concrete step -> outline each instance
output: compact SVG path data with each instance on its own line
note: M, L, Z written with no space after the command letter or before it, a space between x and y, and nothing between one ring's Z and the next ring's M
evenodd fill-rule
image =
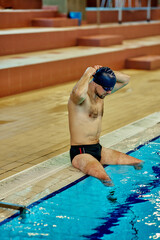
M123 36L121 35L95 35L93 36L86 36L78 38L78 45L81 46L95 46L100 47L105 46L103 47L107 46L119 44L122 44L123 38Z
M138 23L132 22L134 23L126 23L121 25L117 24L109 24L103 25L99 27L96 25L89 26L89 25L84 26L59 28L35 28L9 29L0 31L0 56L14 54L24 53L38 51L68 47L77 46L77 39L78 39L84 36L103 35L122 35L124 40L139 38L151 36L160 35L160 21L155 21L157 22L152 22L148 23L144 22Z
M63 83L71 81L75 81L75 79L79 79L84 71L88 66L93 66L97 64L101 64L103 66L108 66L116 70L124 69L126 64L126 60L132 58L139 56L148 55L160 55L160 36L156 36L154 37L150 37L131 40L124 40L122 44L114 46L105 47L89 47L81 46L66 48L55 49L44 51L29 53L5 56L0 56L0 97L2 97L36 89Z
M30 1L18 0L0 0L0 6L5 9L41 9L42 7L42 0L34 0Z
M149 56L144 56L132 58L127 59L126 62L126 67L129 68L150 70L154 70L160 68L160 55L147 55Z
M39 9L21 10L0 10L0 29L13 28L31 27L32 25L32 19L36 18L45 17L43 18L52 17L56 17L58 13L58 8L53 8L55 9Z
M78 26L78 19L71 19L64 17L58 17L54 18L36 18L32 20L32 26L39 27L63 27Z

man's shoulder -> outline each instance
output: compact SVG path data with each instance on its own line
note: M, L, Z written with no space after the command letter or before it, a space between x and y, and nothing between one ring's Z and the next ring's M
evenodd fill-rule
M89 98L88 93L85 98L80 98L82 99L76 98L76 96L71 93L68 101L68 105L71 104L72 104L80 106L84 106L82 105L89 101Z

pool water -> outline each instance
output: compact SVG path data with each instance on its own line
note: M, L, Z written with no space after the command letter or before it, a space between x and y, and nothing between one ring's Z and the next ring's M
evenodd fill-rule
M131 166L107 166L105 169L112 179L114 183L114 187L106 187L98 180L92 177L88 177L70 186L52 194L53 196L30 207L31 212L13 219L0 226L0 239L23 239L27 239L72 240L83 240L87 239L102 240L116 239L123 240L139 240L156 239L160 238L160 162L160 137L140 147L135 151L133 151L127 154L145 161L144 166L142 170L136 170Z

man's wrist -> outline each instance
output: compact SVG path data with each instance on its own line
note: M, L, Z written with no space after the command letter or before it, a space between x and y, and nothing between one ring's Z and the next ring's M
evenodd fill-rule
M91 73L86 72L85 71L84 76L90 80L93 76L93 74Z

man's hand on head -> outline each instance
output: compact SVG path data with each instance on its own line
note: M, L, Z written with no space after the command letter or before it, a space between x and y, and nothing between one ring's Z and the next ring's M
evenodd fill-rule
M95 65L94 67L96 71L103 66L99 65Z
M85 72L84 74L89 76L91 79L92 77L98 69L102 67L101 65L96 65L93 67L88 67Z
M92 78L93 74L96 72L95 68L91 67L88 67L85 72L84 75L89 76L87 77Z

